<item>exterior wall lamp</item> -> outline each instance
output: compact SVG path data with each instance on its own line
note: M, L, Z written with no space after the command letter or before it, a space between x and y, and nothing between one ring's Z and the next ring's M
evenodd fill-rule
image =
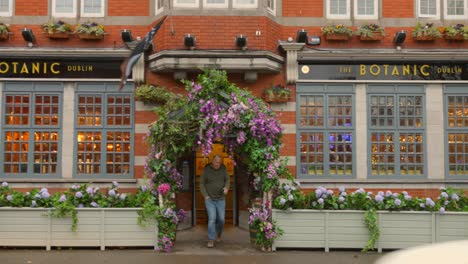
M28 47L32 48L34 44L33 44L35 41L35 37L33 32L32 29L28 28L23 28L21 32L23 38L27 43L28 41Z
M300 43L304 43L308 45L320 45L321 41L321 40L320 36L308 36L308 34L306 30L302 29L298 31L297 30L296 41L296 42Z
M397 51L398 50L401 50L401 46L404 42L406 38L406 31L402 30L398 32L396 32L394 37L393 42L396 46Z
M123 42L132 42L133 40L132 34L131 30L125 29L121 31L121 37Z
M247 37L241 34L241 35L236 36L236 46L242 49L242 50L246 50L247 48Z
M194 35L188 34L184 36L184 45L190 49L192 50L195 49L196 41L196 39Z

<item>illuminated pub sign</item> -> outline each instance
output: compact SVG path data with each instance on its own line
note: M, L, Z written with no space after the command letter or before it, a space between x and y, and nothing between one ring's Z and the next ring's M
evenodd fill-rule
M393 63L363 63L341 64L299 64L299 79L304 80L314 80L318 79L323 80L444 80L448 81L453 80L468 80L468 63Z
M59 78L64 79L71 78L75 79L86 78L107 78L111 79L120 78L120 65L124 58L107 58L40 58L36 59L30 58L7 58L9 59L0 58L0 78Z

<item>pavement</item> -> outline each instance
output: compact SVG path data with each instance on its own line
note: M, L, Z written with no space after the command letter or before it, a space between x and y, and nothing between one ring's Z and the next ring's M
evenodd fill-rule
M248 230L235 227L226 228L221 242L215 244L214 248L206 248L207 236L206 227L193 227L188 229L178 231L175 245L171 253L160 253L148 248L107 248L103 251L97 249L63 248L47 251L42 248L38 249L30 248L0 248L0 264L83 264L106 263L112 264L177 263L198 264L221 263L225 264L234 263L248 264L275 263L311 263L344 264L372 264L386 254L374 252L363 253L358 250L332 250L327 253L320 249L299 250L295 249L283 249L273 252L264 252L251 245Z

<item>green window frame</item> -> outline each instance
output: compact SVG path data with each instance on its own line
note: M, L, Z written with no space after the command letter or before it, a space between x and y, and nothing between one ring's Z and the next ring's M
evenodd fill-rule
M354 87L351 85L339 85L331 84L325 85L299 84L297 88L297 141L297 164L298 178L335 178L340 179L353 177L355 168L353 145L355 130L355 125L354 114L355 110L354 101Z
M452 179L455 178L468 178L468 93L466 92L467 86L459 85L447 85L444 89L444 98L445 122L444 126L446 143L445 172L446 178Z
M102 178L106 179L113 178L132 178L134 162L133 157L133 147L134 127L133 123L134 109L134 104L133 93L129 92L116 92L115 86L96 85L95 91L90 91L90 85L81 85L84 87L78 87L75 98L76 102L75 115L75 156L74 177L81 178Z
M368 88L368 151L368 172L369 178L421 178L426 176L425 129L425 101L424 86L399 85L370 85Z
M61 163L62 113L62 107L63 85L55 83L26 83L19 82L15 83L5 83L2 98L2 129L1 133L2 141L1 146L2 150L2 161L0 167L3 176L8 179L27 178L49 179L58 178L61 174Z

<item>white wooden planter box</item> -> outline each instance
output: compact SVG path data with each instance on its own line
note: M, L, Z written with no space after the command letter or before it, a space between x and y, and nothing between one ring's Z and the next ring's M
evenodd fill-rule
M78 213L78 223L76 233L71 230L72 221L71 217L59 218L52 217L49 213L53 209L35 208L3 208L0 208L0 246L32 246L45 247L49 250L53 247L99 247L102 251L107 246L141 246L156 247L157 243L158 228L156 222L149 223L144 227L138 225L138 216L137 212L141 208L89 208L77 209Z
M330 248L364 248L369 238L369 233L364 222L364 211L344 210L345 211L322 210L273 210L273 218L284 231L284 235L276 239L273 245L273 251L277 248L324 248L327 253ZM442 215L436 212L398 212L378 211L377 213L380 237L376 245L380 253L384 249L398 249L417 245L447 241L468 239L468 213L460 212L448 212Z

